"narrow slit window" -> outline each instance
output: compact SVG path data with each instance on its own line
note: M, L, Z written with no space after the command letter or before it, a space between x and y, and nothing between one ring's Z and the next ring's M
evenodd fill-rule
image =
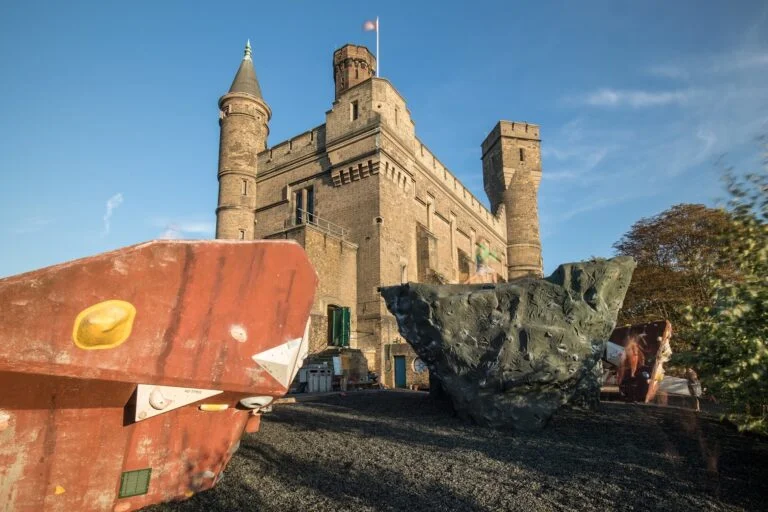
M307 188L307 196L306 213L307 221L311 223L314 222L314 187Z
M357 101L353 101L351 104L351 120L355 120L357 119L359 114L358 103Z
M304 209L303 198L303 191L296 191L295 200L295 214L296 224L301 224L303 221L303 213Z
M239 232L239 238L240 240L244 240L245 238L245 231L244 229L240 229Z
M525 159L524 150L523 148L519 148L519 159L522 163Z
M248 191L248 184L246 179L242 179L242 195L247 195Z

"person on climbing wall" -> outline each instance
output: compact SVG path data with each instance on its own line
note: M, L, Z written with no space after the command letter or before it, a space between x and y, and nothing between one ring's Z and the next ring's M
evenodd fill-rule
M467 283L485 283L487 282L496 283L497 279L495 271L488 265L489 258L493 258L500 262L499 256L490 249L490 244L486 238L483 237L478 241L475 253L476 265L476 274L470 278Z

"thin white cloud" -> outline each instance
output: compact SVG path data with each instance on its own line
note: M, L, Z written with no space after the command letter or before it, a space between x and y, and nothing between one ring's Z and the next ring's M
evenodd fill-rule
M716 54L691 56L638 68L642 76L636 85L620 87L598 82L599 87L578 91L562 99L562 104L575 109L579 117L552 132L543 146L543 180L540 191L540 217L542 238L554 239L560 232L628 208L629 203L639 201L684 183L701 196L709 194L713 199L718 192L716 160L723 155L754 151L756 136L768 134L768 60L768 49L761 38ZM677 80L664 86L658 79ZM601 148L609 148L603 155Z
M585 198L573 207L549 214L543 213L540 217L540 226L542 239L546 239L554 235L558 232L558 225L569 221L575 217L594 211L616 206L635 200L653 195L653 191L639 190L632 191L610 196L596 197L594 196Z
M575 121L554 132L544 154L541 194L542 212L549 208L554 211L542 219L542 238L555 237L562 227L600 214L595 212L616 209L630 201L639 200L652 191L663 190L672 179L696 169L702 173L712 172L716 158L752 143L758 135L768 133L768 89L756 87L756 81L766 73L761 70L759 75L748 73L725 77L710 75L710 79L702 82L690 100L678 109L661 111L655 121L615 126L606 124L603 114L589 108ZM567 206L553 203L556 197L580 198ZM710 185L699 182L694 186L704 189Z
M571 170L556 170L552 171L548 170L542 173L542 179L549 181L557 182L570 181L574 181L579 179L583 176L583 172L579 171Z
M608 149L603 147L590 153L587 157L585 162L587 169L591 169L597 166L605 158L608 153Z
M160 239L180 239L181 235L180 231L174 226L170 226L157 236Z
M162 227L162 231L157 237L161 239L171 239L198 238L202 235L209 236L213 235L215 228L215 223L207 221L168 221L162 222L159 218L153 223L157 226Z
M757 71L768 68L768 51L761 49L755 50L737 50L693 59L680 64L673 64L669 63L653 65L646 69L647 74L665 78L682 80L697 79L711 79L726 73L737 73L751 71Z
M114 210L118 207L123 203L123 197L121 193L117 193L108 199L106 203L106 211L103 217L104 226L104 230L101 236L107 236L110 232L110 221Z
M581 99L581 103L592 106L603 107L615 107L628 106L634 108L641 108L654 107L677 104L679 105L686 104L691 98L692 92L687 90L663 91L623 90L607 88L603 88L586 95Z
M660 77L678 80L684 80L689 78L690 74L685 68L673 65L656 65L658 66L653 66L648 69L648 73Z
M713 60L714 62L709 66L708 71L715 73L727 73L753 70L759 68L768 67L768 52L745 52L735 52L718 56Z
M20 221L13 231L17 234L27 234L41 231L46 226L53 222L53 218L41 217L30 217Z
M555 167L546 166L542 175L542 179L553 182L561 182L576 181L586 184L603 179L601 174L596 174L592 172L606 157L612 151L616 150L616 147L600 146L593 146L586 142L570 143L566 142L559 146L552 147L542 152L546 162L550 159L559 162Z
M696 133L696 137L704 143L704 146L701 150L702 153L709 156L712 148L713 148L717 141L717 137L714 132L709 129L703 127L699 127Z
M596 199L583 201L582 203L568 210L562 212L557 216L557 220L561 222L569 220L574 217L584 213L624 203L632 199L646 195L643 193L638 191L636 192L630 193L615 197L601 197Z

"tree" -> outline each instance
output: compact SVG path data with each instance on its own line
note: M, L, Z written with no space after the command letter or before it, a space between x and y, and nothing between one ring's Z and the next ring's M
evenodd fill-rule
M761 173L738 176L729 169L724 175L730 199L728 203L729 223L720 238L719 265L726 265L735 271L729 279L714 275L709 277L707 283L713 298L712 303L689 308L686 319L691 323L692 349L679 357L680 361L692 365L698 369L702 382L717 399L729 407L729 417L739 428L768 434L768 163Z
M699 306L710 304L711 299L710 278L726 279L733 274L732 265L724 260L721 253L720 238L729 225L729 213L697 204L678 204L653 217L640 219L614 246L618 254L632 256L638 264L617 320L620 325L641 323L666 319L672 323L675 333L673 340L675 352L689 347L691 323L686 316L686 308L692 305Z

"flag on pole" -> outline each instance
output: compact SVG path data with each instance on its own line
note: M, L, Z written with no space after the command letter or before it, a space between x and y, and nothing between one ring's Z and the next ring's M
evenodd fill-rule
M376 31L376 69L376 77L380 76L379 70L380 68L379 39L379 20L378 15L375 20L366 20L363 25L363 31Z

